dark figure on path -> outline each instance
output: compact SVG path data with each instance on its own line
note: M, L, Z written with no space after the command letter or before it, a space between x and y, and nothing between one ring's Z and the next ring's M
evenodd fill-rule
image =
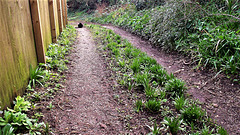
M78 28L83 28L83 24L81 23L79 23L78 26Z

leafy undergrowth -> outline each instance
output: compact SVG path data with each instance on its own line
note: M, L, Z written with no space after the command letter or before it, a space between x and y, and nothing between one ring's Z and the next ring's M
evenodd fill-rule
M67 26L63 31L60 36L57 42L49 45L48 51L46 53L46 64L40 63L38 67L35 70L31 65L29 70L30 78L29 83L27 87L27 91L23 97L18 96L14 102L13 110L9 108L3 112L3 117L0 117L0 135L23 134L27 133L32 135L39 134L50 134L50 126L47 121L43 121L42 118L44 117L41 111L44 108L50 111L54 107L51 102L51 101L58 90L62 87L62 83L65 81L64 70L67 70L68 57L66 57L70 51L72 45L76 37L76 29L72 26ZM42 102L49 103L45 106Z
M171 1L167 1L161 6L157 6L150 9L146 9L138 10L135 5L128 4L124 5L120 8L113 9L110 7L100 13L96 11L95 15L87 19L87 21L102 23L104 24L109 23L119 26L152 42L156 46L168 50L175 50L191 58L192 60L192 64L197 64L196 68L208 68L213 69L219 72L224 72L229 75L234 75L230 78L234 81L240 82L239 78L240 64L240 27L239 22L240 18L238 17L240 12L238 9L240 5L236 2L235 4L233 3L228 7L216 8L219 6L217 2L209 2L203 5L189 1L180 1L175 0Z
M135 107L137 114L144 111L148 112L147 114L155 120L155 124L149 127L152 132L148 134L167 134L171 133L172 135L181 134L190 134L194 135L203 134L201 135L216 134L227 135L226 130L214 123L212 119L207 114L200 106L199 103L188 98L185 93L186 88L185 84L182 80L178 79L172 74L168 74L166 70L153 59L131 45L128 41L123 39L112 31L97 25L88 25L99 44L100 48L103 54L109 62L109 65L116 74L117 80L120 85L127 88L129 93L143 93L138 95L135 102Z

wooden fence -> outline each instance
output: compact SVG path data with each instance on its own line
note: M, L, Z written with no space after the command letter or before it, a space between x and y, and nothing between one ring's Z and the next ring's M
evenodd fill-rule
M36 67L38 63L45 63L45 53L50 43L55 42L59 35L66 26L67 22L67 11L66 0L0 0L0 102L1 110L11 105L13 100L17 95L22 95L28 83L29 77L29 72L30 66Z

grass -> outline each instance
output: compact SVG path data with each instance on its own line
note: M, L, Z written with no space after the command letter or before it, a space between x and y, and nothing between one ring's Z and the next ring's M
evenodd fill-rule
M203 125L209 126L209 131L213 131L213 133L217 133L218 127L213 121L209 120L204 110L202 110L197 103L190 99L186 99L185 92L187 89L184 82L177 78L172 74L168 74L164 68L160 65L153 59L149 57L144 53L134 47L127 41L121 38L111 30L108 30L98 25L92 25L91 23L88 27L94 35L96 40L102 42L98 42L101 51L104 55L109 64L110 68L116 72L116 77L121 86L125 86L127 92L132 93L134 96L137 92L142 94L141 98L138 97L135 102L136 112L141 113L146 111L149 116L155 119L157 123L165 123L157 125L156 122L151 129L152 130L151 134L158 132L159 133L168 133L175 134L179 133L184 134L190 134L204 131L208 129L203 127ZM117 42L120 38L122 42ZM118 50L116 54L112 52ZM98 33L96 36L96 30ZM223 131L219 129L220 132Z

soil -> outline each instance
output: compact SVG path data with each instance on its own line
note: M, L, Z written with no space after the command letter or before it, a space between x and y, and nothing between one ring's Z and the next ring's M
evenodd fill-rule
M136 95L128 92L126 88L118 87L113 71L108 68L108 64L98 51L96 43L92 40L90 32L84 27L76 30L78 31L78 37L70 57L69 69L66 73L66 78L65 87L55 97L51 102L53 103L54 107L52 110L44 111L44 121L48 121L54 134L89 134L93 135L128 134L146 134L150 132L149 126L152 126L154 122L151 117L148 117L147 112L136 113L134 109L134 103ZM187 84L188 88L188 92L194 99L198 99L202 104L202 106L211 116L220 125L227 129L228 133L232 135L240 134L240 115L240 89L239 85L233 83L223 75L221 74L214 78L217 73L204 70L193 70L193 65L188 64L188 60L177 54L171 54L158 49L151 46L151 44L134 35L119 28L109 25L104 27L111 29L124 38L128 39L132 44L157 60L157 62L167 69L168 73L172 72L176 76L184 80ZM76 21L73 25L77 25Z
M76 42L74 46L74 49L70 56L71 65L69 65L69 69L66 75L67 79L64 90L56 96L53 102L56 108L52 110L48 117L47 121L52 121L51 125L54 133L57 134L111 134L120 133L123 129L122 125L118 118L118 111L114 108L119 108L112 97L112 90L109 84L112 84L111 79L109 79L109 73L105 65L103 59L99 55L96 50L96 46L93 40L92 40L90 32L85 28L80 28L82 29L78 29L78 37Z

